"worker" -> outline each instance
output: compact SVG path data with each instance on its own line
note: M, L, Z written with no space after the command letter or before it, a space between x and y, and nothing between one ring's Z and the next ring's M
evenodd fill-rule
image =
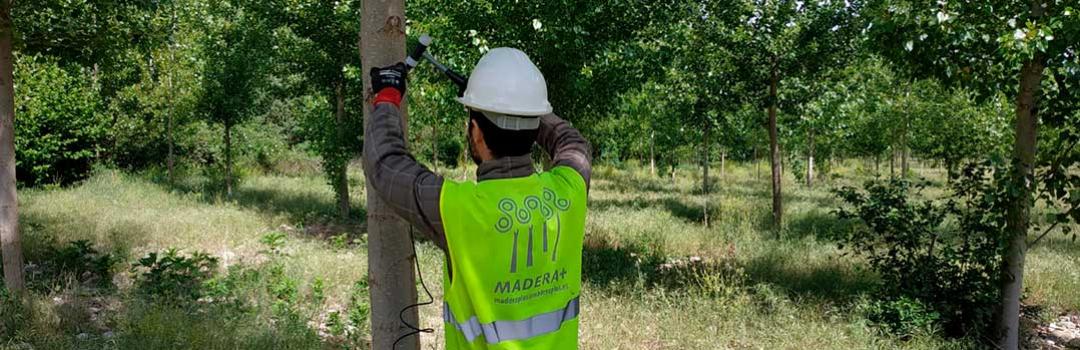
M446 349L576 349L580 306L581 258L591 166L590 146L583 136L566 121L553 114L544 77L525 53L513 48L495 48L484 54L472 72L463 96L457 99L468 111L467 136L470 156L477 165L476 181L453 181L434 173L417 163L407 150L399 107L406 90L407 71L403 63L371 70L374 109L364 136L364 170L373 190L394 212L428 235L445 252L443 313ZM551 168L538 172L531 156L534 143L551 156Z

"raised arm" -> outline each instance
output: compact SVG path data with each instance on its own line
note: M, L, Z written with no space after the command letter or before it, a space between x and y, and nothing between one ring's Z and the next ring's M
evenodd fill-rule
M396 214L424 232L436 245L445 250L447 246L439 208L439 198L443 182L443 178L419 164L406 148L399 106L404 85L404 73L400 87L381 88L375 98L371 119L365 129L363 158L366 177L378 197L388 204ZM379 78L373 70L373 86L380 86L374 83Z
M553 114L541 116L537 142L551 157L554 166L567 166L576 170L584 179L587 187L589 186L591 174L591 147L586 139L566 121Z

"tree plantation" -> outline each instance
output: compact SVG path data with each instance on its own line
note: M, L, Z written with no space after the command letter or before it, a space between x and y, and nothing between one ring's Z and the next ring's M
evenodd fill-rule
M0 237L4 284L0 288L0 349L351 349L504 348L527 344L588 349L1080 349L1080 43L1080 4L1074 0L990 0L468 1L420 0L0 0ZM554 113L528 111L520 95L541 92ZM529 64L493 63L502 54ZM535 69L538 79L506 83ZM556 310L535 306L562 296ZM530 194L524 179L544 184ZM486 88L499 102L483 105ZM524 141L521 156L505 150Z

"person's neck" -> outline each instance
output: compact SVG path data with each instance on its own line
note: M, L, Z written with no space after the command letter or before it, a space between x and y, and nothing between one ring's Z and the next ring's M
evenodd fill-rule
M477 181L523 177L530 176L536 172L531 156L527 154L519 156L503 157L485 160L477 167L476 174Z

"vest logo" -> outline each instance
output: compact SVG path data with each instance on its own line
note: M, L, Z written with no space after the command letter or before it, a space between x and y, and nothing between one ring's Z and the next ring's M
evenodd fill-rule
M549 285L562 282L568 273L566 268L559 268L530 278L519 279L514 281L508 280L497 282L494 289L494 294L500 294L515 293L523 291L528 291L534 288L538 289Z
M543 258L547 258L549 250L549 227L548 222L554 219L555 223L554 240L551 245L550 254L551 261L556 261L559 241L561 234L561 220L555 211L562 212L568 211L571 206L570 200L558 197L555 191L544 187L542 198L530 195L525 197L520 203L510 198L503 198L498 203L498 211L502 213L495 225L495 229L501 233L508 233L513 232L513 240L509 272L515 274L518 270L518 245L520 233L527 225L528 238L526 256L526 268L534 265L534 232L537 224L533 222L535 213L542 219L541 230L541 236Z

